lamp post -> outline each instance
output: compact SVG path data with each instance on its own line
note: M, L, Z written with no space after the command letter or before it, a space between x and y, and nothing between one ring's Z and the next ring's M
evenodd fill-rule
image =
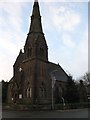
M57 70L53 70L50 74L51 75L52 83L52 111L54 109L54 105L53 94L53 90L55 82L55 76L52 74L55 72L57 72Z

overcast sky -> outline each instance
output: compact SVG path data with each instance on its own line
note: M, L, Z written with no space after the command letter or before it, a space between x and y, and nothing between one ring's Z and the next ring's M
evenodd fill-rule
M57 64L59 63L64 70L69 74L69 73L76 79L77 79L83 75L88 71L88 0L76 0L79 2L75 2L75 0L39 0L40 10L42 18L42 23L43 29L48 46L49 60L49 61L53 62ZM16 0L12 2L11 1L13 0L0 0L0 51L0 80L4 79L5 81L7 80L9 81L13 75L13 65L19 53L20 49L23 49L29 29L31 20L30 17L32 15L33 1L35 0ZM45 2L40 2L43 1Z

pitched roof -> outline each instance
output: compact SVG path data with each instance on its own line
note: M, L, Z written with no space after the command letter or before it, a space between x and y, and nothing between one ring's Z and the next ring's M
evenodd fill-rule
M68 75L67 74L59 64L54 64L56 63L49 62L48 65L48 71L50 76L51 74L51 72L55 70L57 70L57 72L53 72L53 76L55 76L55 79L59 81L65 81L63 82L67 81L68 77Z

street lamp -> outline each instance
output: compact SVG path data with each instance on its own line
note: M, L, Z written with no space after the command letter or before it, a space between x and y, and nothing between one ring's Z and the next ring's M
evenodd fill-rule
M54 105L53 94L53 90L55 82L55 80L56 80L54 75L52 74L55 72L57 72L57 70L53 70L50 74L51 75L52 83L52 111L54 109Z

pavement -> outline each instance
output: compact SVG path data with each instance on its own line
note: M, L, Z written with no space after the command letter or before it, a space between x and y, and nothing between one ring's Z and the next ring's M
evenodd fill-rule
M84 109L80 109L66 110L62 110L48 111L8 111L6 110L2 111L2 118L88 118L88 114L89 116L88 112L89 112L88 108Z

